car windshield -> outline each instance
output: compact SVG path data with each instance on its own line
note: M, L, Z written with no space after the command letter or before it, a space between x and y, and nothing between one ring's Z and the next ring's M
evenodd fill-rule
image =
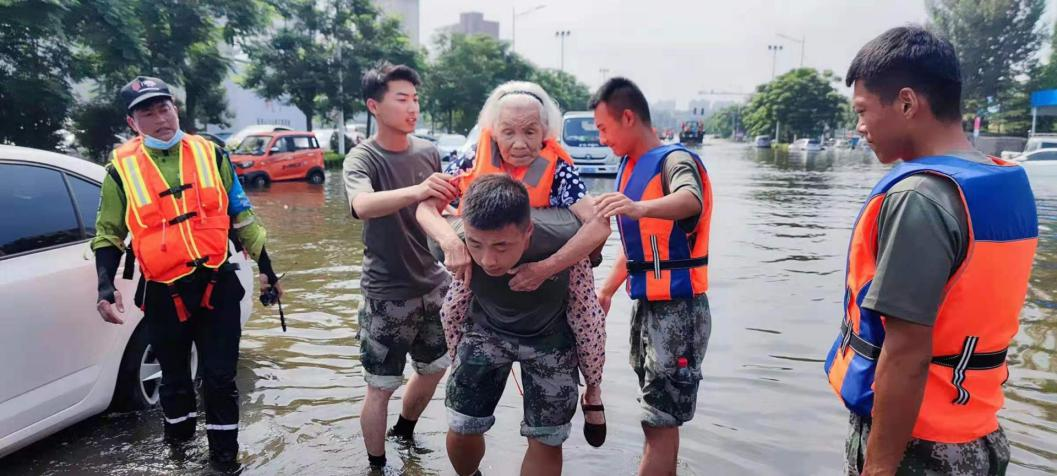
M264 155L267 146L271 138L270 136L249 136L242 141L234 151L235 154L256 155Z
M811 139L807 141L808 144L815 145L820 144L820 141L817 139Z
M592 146L601 146L598 129L595 127L593 118L585 117L579 118L569 118L565 120L563 130L563 141L568 145L573 147Z

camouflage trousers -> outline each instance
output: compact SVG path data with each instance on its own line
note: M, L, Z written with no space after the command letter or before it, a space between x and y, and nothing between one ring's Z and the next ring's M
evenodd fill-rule
M366 382L370 387L389 391L397 389L403 382L403 373L409 353L417 374L432 374L446 370L450 363L439 313L449 285L447 281L422 297L404 300L378 300L366 298L359 312L359 324L360 356Z
M634 305L630 337L630 363L638 378L640 390L639 400L642 410L641 423L653 427L675 427L691 420L695 414L698 386L702 377L700 366L706 351L711 329L711 319L707 295L702 294L691 299L664 301L637 300ZM677 375L679 358L686 358L688 378L681 378Z
M489 430L495 422L494 411L504 390L514 362L519 362L524 390L521 435L551 446L561 446L569 435L578 399L578 361L573 333L563 318L559 329L548 335L529 338L520 338L502 335L471 320L457 349L455 360L447 385L446 403L450 430L462 434L482 434Z
M898 476L998 476L1005 475L1010 457L1010 447L1003 430L999 429L977 440L959 444L942 443L913 439L909 443L897 473ZM850 428L846 446L845 474L852 476L860 476L865 459L865 453L872 423L869 418L852 413L850 417Z

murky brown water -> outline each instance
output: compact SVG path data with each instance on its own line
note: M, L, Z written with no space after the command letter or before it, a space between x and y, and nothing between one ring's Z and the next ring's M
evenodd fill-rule
M849 152L788 155L718 144L703 150L714 184L716 201L711 254L713 331L705 365L696 418L683 429L680 474L832 474L839 473L847 415L826 384L821 365L840 320L844 259L851 223L869 188L885 171L872 158ZM239 381L242 396L242 458L249 474L368 474L357 420L365 390L358 361L355 314L361 302L358 286L362 251L359 224L348 217L339 175L332 172L323 188L294 182L251 194L269 229L269 249L280 271L286 271L288 333L280 332L276 311L258 308L243 334ZM1057 472L1057 321L1057 164L1029 169L1040 210L1040 248L1020 332L1009 354L1012 366L1002 423L1014 445L1012 474L1051 474ZM160 416L155 412L97 416L0 461L0 474L161 474L201 472L206 456L204 437L184 460L172 460L161 441ZM635 379L626 361L630 302L619 292L608 322L609 342L604 388L610 433L604 448L592 449L583 441L579 414L565 452L566 474L634 474L641 449ZM444 453L445 423L441 390L421 420L416 447L389 444L390 474L453 474ZM509 387L497 411L497 423L487 437L488 450L481 470L488 475L517 474L525 443L518 433L522 398ZM613 179L592 179L594 193L611 190ZM606 248L609 256L620 243L615 233ZM392 403L392 420L400 405ZM597 278L610 270L607 262Z

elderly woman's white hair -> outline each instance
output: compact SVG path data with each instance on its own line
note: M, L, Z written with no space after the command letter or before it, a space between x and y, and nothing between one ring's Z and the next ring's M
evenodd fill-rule
M546 131L544 135L545 138L556 138L561 130L562 119L560 110L558 105L541 86L533 82L521 81L511 81L500 85L494 89L483 106L478 119L478 125L481 129L494 127L498 119L502 106L513 102L531 103L539 106L541 122Z

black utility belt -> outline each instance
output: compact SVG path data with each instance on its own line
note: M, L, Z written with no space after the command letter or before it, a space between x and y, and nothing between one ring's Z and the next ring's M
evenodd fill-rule
M675 260L647 261L628 261L626 265L628 273L635 273L655 271L682 269L689 269L707 266L709 262L708 256L698 258Z

